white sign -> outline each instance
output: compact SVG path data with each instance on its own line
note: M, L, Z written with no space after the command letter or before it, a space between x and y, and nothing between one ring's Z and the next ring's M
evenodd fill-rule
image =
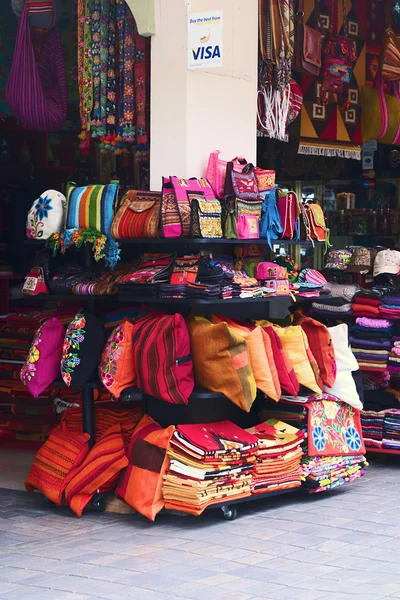
M223 64L223 10L199 13L192 13L188 15L188 69L199 69L221 67Z

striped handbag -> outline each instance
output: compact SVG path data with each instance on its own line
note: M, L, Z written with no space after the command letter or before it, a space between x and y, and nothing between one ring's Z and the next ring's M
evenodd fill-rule
M160 216L161 196L161 192L153 192L130 190L124 195L119 209L113 220L111 230L111 234L114 239L147 238L153 238L160 237Z
M20 120L23 125L32 130L49 132L59 130L65 121L67 109L67 84L62 46L59 32L57 27L52 27L46 35L42 51L38 62L37 62L32 42L29 21L30 8L25 6L20 22L15 45L13 60L6 86L5 98L13 116Z
M97 231L108 236L111 234L111 229L114 213L115 203L117 198L118 188L117 184L99 185L90 185L76 188L75 184L70 184L67 188L67 213L65 229L80 229Z

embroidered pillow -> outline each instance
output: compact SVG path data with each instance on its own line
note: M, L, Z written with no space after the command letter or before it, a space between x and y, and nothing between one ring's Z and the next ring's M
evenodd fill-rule
M37 331L34 337L27 360L20 373L20 378L34 398L40 396L54 381L59 375L59 368L65 333L64 325L56 318L51 318L44 323Z
M114 397L118 399L122 391L135 385L136 377L135 372L133 339L134 325L126 320L123 324L119 325L113 330L103 351L99 366L99 376L101 381Z
M98 366L101 355L104 342L103 328L97 318L86 312L80 312L74 318L69 325L66 332L62 353L61 366L61 372L62 378L66 385L73 390L78 389L89 380L94 374Z
M48 439L39 450L37 454L33 465L25 481L25 487L28 492L33 492L36 488L46 497L51 501L57 505L61 505L62 497L66 478L73 469L78 467L84 460L89 452L88 441L90 437L87 433L77 433L68 429L66 421L62 423L52 431Z
M297 378L300 384L317 393L323 392L317 383L318 369L314 358L309 348L307 337L300 326L290 326L284 328L276 327L275 330L278 334L289 359L293 366Z
M114 481L119 472L128 465L120 424L117 423L108 429L108 430L93 447L82 464L70 473L65 482L65 494L66 500L72 510L80 517L84 509L98 489L110 489L109 481Z
M129 445L128 452L129 463L127 468L121 475L119 484L116 490L116 495L122 499L142 515L153 521L164 506L164 501L162 493L163 477L169 466L169 460L167 456L167 448L175 429L174 425L163 430L149 415L144 415L134 431Z
M248 349L245 339L238 333L228 327L226 321L215 325L203 317L197 316L190 316L188 322L188 326L192 351L195 380L199 386L212 391L222 393L244 411L249 412L256 396L256 382L250 364Z

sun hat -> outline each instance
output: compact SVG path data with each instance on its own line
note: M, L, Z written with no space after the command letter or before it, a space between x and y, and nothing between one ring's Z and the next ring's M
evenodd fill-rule
M400 252L395 250L381 250L377 255L375 260L373 273L374 277L385 273L397 275L400 270Z

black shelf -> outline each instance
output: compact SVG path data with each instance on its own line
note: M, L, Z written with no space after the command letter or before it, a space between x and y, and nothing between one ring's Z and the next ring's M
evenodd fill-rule
M256 244L259 245L268 245L267 239L246 239L204 238L132 238L130 239L116 240L121 246L128 245L175 245L179 246L194 245L231 245L235 246ZM313 246L312 242L308 240L281 240L271 240L271 244L297 245L306 246ZM46 244L46 240L32 240L28 239L23 243L27 246L34 245L38 246ZM315 241L314 246L322 245L326 242L319 242Z
M224 306L248 304L262 305L264 303L269 303L273 302L278 303L285 303L288 305L293 303L292 297L288 296L256 298L230 298L226 299L216 298L209 298L205 299L195 298L169 298L151 297L131 294L133 295L123 296L118 295L118 301L124 303L147 304L184 305L182 306Z

